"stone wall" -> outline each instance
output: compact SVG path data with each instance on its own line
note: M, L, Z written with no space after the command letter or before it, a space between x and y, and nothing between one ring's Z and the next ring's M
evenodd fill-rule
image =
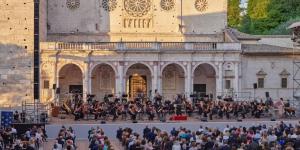
M33 1L23 0L0 0L0 40L0 106L7 105L21 105L22 100L32 100L33 94L33 73L33 64L32 60L33 56L33 7L34 4Z
M119 0L113 1L108 9L106 1L111 0L91 0L87 1L79 0L72 0L78 3L71 4L67 2L70 0L52 0L47 3L42 5L47 9L47 19L42 19L47 20L47 24L42 24L48 29L48 33L51 37L50 40L53 41L103 41L157 41L221 41L223 37L215 36L215 34L221 34L227 25L227 0L183 0L181 5L181 0L174 0L166 6L163 0L146 0L139 11L132 10L136 3L129 3L133 0ZM199 36L195 37L189 35L200 35L200 34L209 36Z
M254 91L253 87L253 83L257 83L257 78L261 77L265 79L264 88L259 88L255 90L256 94L255 95L260 98L265 98L265 92L269 92L271 97L275 99L281 98L289 99L293 99L293 60L291 55L289 56L243 56L242 61L241 67L242 73L242 80L241 82L242 92L249 92L253 95ZM285 69L288 74L284 76L288 79L287 84L287 88L281 88L281 80ZM258 75L261 73L266 75Z

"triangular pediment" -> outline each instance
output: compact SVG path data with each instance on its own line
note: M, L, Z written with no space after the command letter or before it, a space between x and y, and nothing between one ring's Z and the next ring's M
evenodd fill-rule
M291 74L285 69L278 75L283 76L289 76Z
M258 71L256 75L259 76L266 76L267 74L262 68L259 72Z

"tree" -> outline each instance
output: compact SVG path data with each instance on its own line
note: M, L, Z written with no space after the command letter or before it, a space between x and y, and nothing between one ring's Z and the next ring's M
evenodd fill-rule
M240 4L240 0L229 0L228 3L228 23L230 27L232 27L236 28L240 26L241 19L240 15L241 11Z
M241 25L239 29L244 32L252 34L281 34L279 33L285 34L289 32L285 30L284 32L283 27L290 23L296 18L300 17L300 1L298 0L249 0L248 3L247 12L247 16L244 16L242 20ZM277 32L276 30L281 30Z

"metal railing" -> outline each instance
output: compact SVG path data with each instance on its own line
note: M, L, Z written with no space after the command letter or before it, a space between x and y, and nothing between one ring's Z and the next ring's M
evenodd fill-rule
M214 51L218 50L223 51L240 51L241 49L241 43L233 43L211 42L100 42L88 43L76 42L72 43L54 42L42 42L41 45L41 49L46 50L118 50L122 51L131 50L158 50L156 51L163 50L181 50L204 51Z
M25 120L27 120L23 123L45 123L49 122L45 120L43 121L42 122L41 116L44 114L48 114L49 109L50 105L49 104L45 104L41 103L36 100L34 101L36 102L25 102L27 101L22 102L22 112L25 113Z

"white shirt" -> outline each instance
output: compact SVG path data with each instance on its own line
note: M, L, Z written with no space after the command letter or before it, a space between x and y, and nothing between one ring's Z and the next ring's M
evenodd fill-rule
M269 144L271 142L273 142L277 140L277 136L275 135L270 135L268 136L268 140Z
M179 143L177 142L172 146L172 150L181 150L181 147Z
M17 134L17 130L14 128L12 128L11 133L16 134Z

